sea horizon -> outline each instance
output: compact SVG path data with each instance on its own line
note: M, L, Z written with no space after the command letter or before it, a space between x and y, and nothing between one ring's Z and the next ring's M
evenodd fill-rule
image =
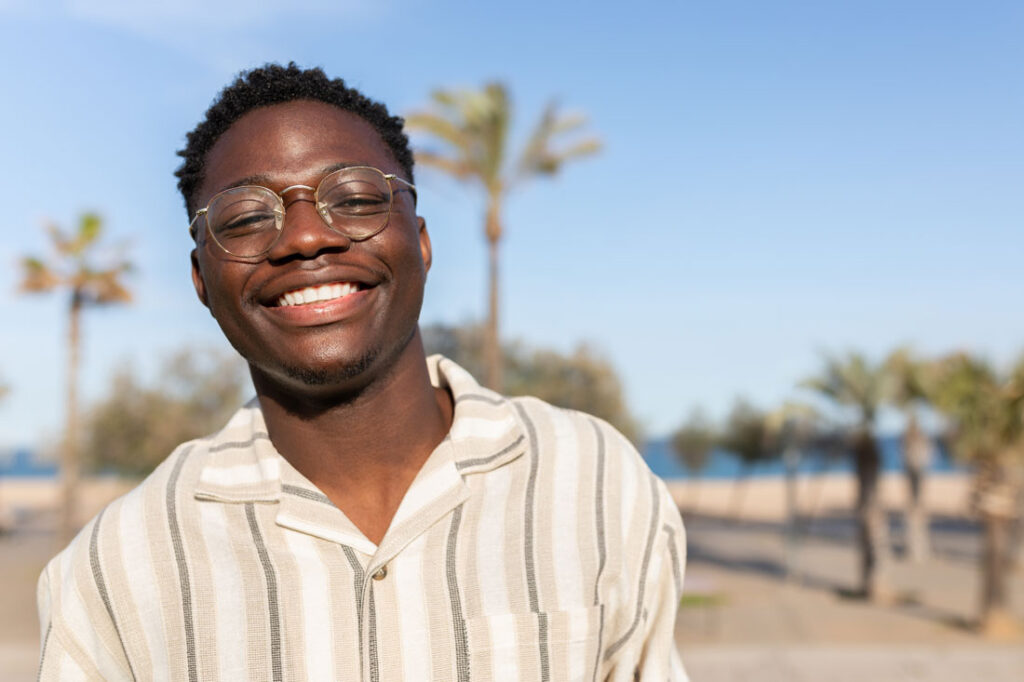
M647 441L640 453L654 473L664 479L693 479L697 478L718 479L780 477L785 475L785 465L780 457L746 465L738 455L723 449L715 449L709 455L707 464L701 471L692 471L673 453L669 438L660 438ZM797 467L798 474L805 475L832 473L854 473L852 458L845 455L826 456L816 453L807 452L802 455ZM877 439L881 450L883 472L903 471L902 440L900 436L882 436ZM954 459L941 443L936 443L929 473L968 471L968 466Z

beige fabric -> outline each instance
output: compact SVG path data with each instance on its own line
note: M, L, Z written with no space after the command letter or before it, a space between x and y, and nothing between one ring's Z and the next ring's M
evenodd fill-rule
M680 517L664 487L622 436L602 421L529 398L506 399L483 388L453 362L434 355L429 361L433 383L449 387L456 401L454 426L414 480L380 546L373 545L329 500L275 451L255 401L240 410L217 435L182 445L137 489L108 506L45 570L39 582L43 680L445 680L686 680L672 640L683 575L685 537Z

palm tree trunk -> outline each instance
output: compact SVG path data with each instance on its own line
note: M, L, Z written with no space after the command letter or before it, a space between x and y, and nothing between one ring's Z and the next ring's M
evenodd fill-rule
M80 321L82 305L82 299L79 291L73 291L69 313L68 359L66 383L67 389L65 440L61 460L61 488L62 502L60 532L62 542L68 543L76 533L78 483L79 479L78 444L78 417L77 383L80 349Z
M857 521L860 552L860 591L866 599L873 601L884 601L889 595L886 574L889 553L887 520L881 503L879 485L881 459L877 444L869 429L865 428L855 447L855 459L858 484Z
M979 625L983 633L995 637L1020 634L1020 625L1011 612L1010 605L1009 579L1013 569L1013 525L1018 513L1021 489L1017 471L1007 466L1005 462L997 459L982 463L976 476L975 503L983 524L983 542L981 556L982 589Z
M742 513L749 486L749 481L751 469L751 465L745 462L741 466L740 474L733 481L731 500L730 504L731 510L731 517L735 520L739 520Z
M489 268L489 294L488 319L485 338L485 359L488 387L495 391L501 392L503 383L499 328L499 246L501 231L498 201L492 197L487 208L486 233L488 244Z
M908 418L908 424L903 441L904 464L908 491L907 506L905 514L906 548L907 554L914 563L921 563L927 560L930 554L929 525L928 513L924 505L923 490L926 475L932 461L932 444L928 437L919 426L915 415L912 412Z
M1009 551L1010 543L1010 520L1001 514L983 514L984 539L981 557L982 587L980 622L982 630L994 634L1013 622L1009 606L1008 577L1011 564Z
M787 579L792 581L798 578L799 528L799 517L797 480L800 457L800 453L797 448L790 446L783 452L783 459L785 467L786 513L785 562Z
M922 470L909 466L906 470L906 476L908 488L908 497L905 523L906 529L906 548L909 558L916 563L923 563L930 557L930 551L928 514L924 505L922 491L925 475Z

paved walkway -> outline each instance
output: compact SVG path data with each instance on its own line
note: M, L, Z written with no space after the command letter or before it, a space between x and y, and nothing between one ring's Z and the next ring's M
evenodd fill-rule
M843 519L823 519L807 528L794 563L796 578L787 581L784 533L779 526L766 523L733 523L716 519L688 518L689 560L685 601L677 628L677 639L693 682L736 681L778 682L868 680L879 682L902 680L1024 682L1024 634L999 642L986 641L971 630L979 590L976 560L978 547L976 527L957 519L940 520L932 526L936 555L922 566L895 559L889 569L897 600L891 606L874 606L846 596L856 584L856 554L852 544L852 523ZM1015 614L1024 622L1024 572L1018 571L1011 582Z
M58 550L51 533L29 527L19 532L0 535L0 584L4 585L0 592L0 671L0 678L5 682L26 682L36 679L36 668L39 644L39 632L36 611L36 582L46 562Z
M685 659L692 682L904 682L917 681L940 682L1019 682L1024 678L1024 649L1018 646L956 648L951 650L940 646L909 646L858 645L854 646L777 647L749 646L706 647L695 650Z

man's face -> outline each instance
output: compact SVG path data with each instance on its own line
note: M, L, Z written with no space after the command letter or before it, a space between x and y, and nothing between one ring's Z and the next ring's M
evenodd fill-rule
M210 239L203 223L191 258L195 289L233 346L251 364L256 382L266 380L314 395L355 389L396 360L415 334L431 255L430 244L423 220L417 217L411 192L395 192L388 227L366 241L354 242L329 228L317 213L311 190L294 189L284 194L286 214L281 235L264 260L254 262L231 257ZM375 130L360 117L322 102L298 101L255 109L238 120L220 137L207 156L204 180L194 199L202 207L216 193L235 184L259 184L278 192L297 184L316 187L329 168L339 164L369 166L401 176L402 171ZM332 299L288 306L284 295L327 285Z

